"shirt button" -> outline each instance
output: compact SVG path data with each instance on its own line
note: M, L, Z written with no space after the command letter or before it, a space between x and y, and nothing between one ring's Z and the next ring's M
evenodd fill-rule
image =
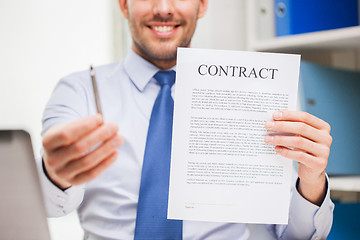
M57 210L58 215L59 214L62 214L62 211L61 210Z
M57 197L60 201L65 202L67 200L62 196L58 195Z
M318 213L318 214L317 218L320 219L322 215L322 212Z

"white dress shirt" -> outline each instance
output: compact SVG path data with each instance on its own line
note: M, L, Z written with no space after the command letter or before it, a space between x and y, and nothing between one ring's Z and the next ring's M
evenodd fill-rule
M125 142L119 149L119 155L117 161L108 169L94 180L81 186L74 186L64 191L56 187L46 176L43 171L41 159L37 160L46 203L47 212L49 217L64 216L77 208L80 221L85 233L85 239L133 239L142 165L148 126L152 108L160 87L152 77L159 69L130 50L127 56L123 62L97 67L95 69L103 112L104 121L117 123L119 127L119 134L124 137ZM96 110L89 71L85 71L72 74L60 80L53 92L44 112L43 119L43 134L51 127L95 114ZM325 239L331 228L333 210L334 206L330 199L328 190L324 201L320 207L313 204L304 199L296 190L296 176L291 191L291 201L288 225L269 225L268 230L280 239ZM194 239L248 239L249 232L246 224L236 223L219 223L183 221L183 239L187 240ZM176 87L172 87L172 95Z

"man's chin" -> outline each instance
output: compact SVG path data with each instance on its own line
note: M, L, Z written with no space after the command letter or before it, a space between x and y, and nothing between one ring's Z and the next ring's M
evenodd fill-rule
M141 52L145 58L148 58L149 60L162 61L172 61L176 59L177 55L177 47L169 49L163 48L160 47L162 46L157 46L156 48L148 49L141 49Z
M153 52L152 60L153 58L153 60L162 61L172 61L176 59L177 55L177 50L174 51L164 52L163 51L160 55L158 52Z
M136 52L144 58L151 62L158 61L165 62L170 61L168 62L176 61L177 53L177 49L178 47L187 46L191 44L187 41L150 41L146 42L133 42Z

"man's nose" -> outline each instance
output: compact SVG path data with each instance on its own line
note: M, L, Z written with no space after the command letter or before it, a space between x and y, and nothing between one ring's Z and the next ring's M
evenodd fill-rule
M159 17L166 18L172 16L174 13L174 1L172 0L154 0L154 6L153 11L154 15L161 16Z

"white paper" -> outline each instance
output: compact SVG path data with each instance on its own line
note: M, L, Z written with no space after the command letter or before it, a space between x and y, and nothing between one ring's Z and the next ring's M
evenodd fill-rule
M299 55L197 49L179 48L178 52L174 115L168 215L168 219L175 219L222 222L263 223L287 224L290 198L290 188L292 168L292 161L275 153L274 146L265 144L264 139L267 133L264 126L266 121L272 119L272 113L277 110L295 110L296 106L300 59Z

